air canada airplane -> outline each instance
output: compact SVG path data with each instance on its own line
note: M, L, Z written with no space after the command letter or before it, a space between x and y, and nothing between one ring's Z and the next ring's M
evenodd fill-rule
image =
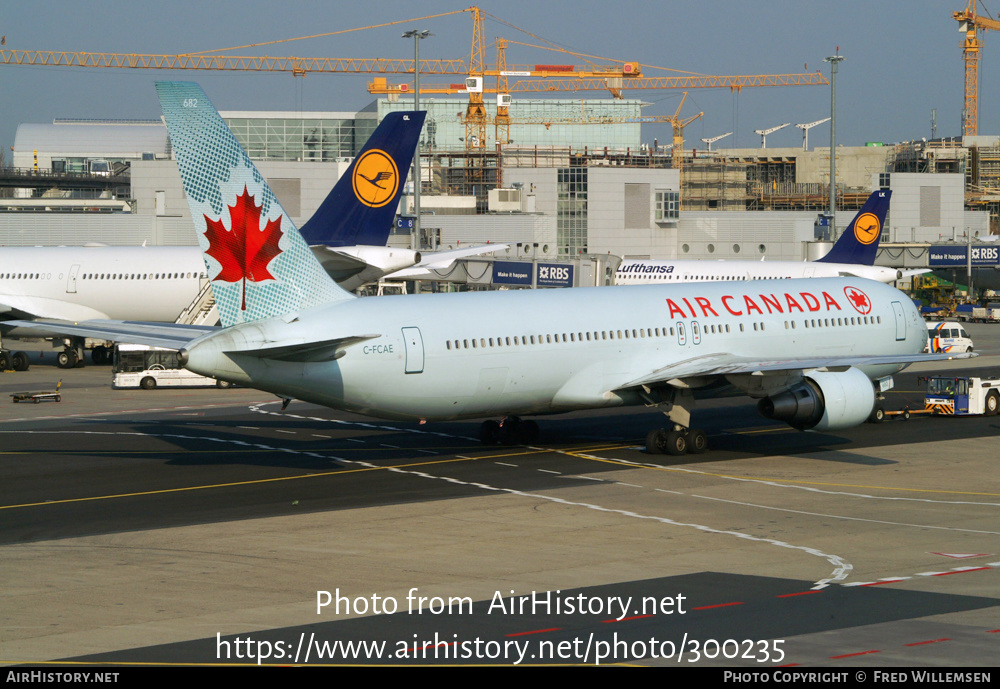
M732 282L419 295L361 299L342 289L328 276L199 86L189 82L158 82L157 88L219 307L223 328L96 321L64 325L69 333L176 348L183 365L192 371L292 398L383 418L425 421L493 417L480 428L484 442L531 440L539 431L534 421L518 421L520 416L639 404L659 407L668 417L668 427L651 431L645 442L651 453L705 452L706 433L690 427L690 414L698 392L722 382L759 401L760 412L800 429L835 430L863 423L876 405L873 379L884 379L912 362L948 358L921 353L928 334L910 299L890 286L858 278Z
M891 195L891 190L881 189L872 193L861 209L827 255L813 262L728 260L624 260L615 272L615 284L629 285L694 282L851 276L867 278L890 284L900 278L928 272L922 269L904 270L874 265L879 241Z
M200 247L130 247L88 246L84 247L8 247L0 249L0 332L5 340L29 337L63 340L64 349L57 354L57 363L66 369L83 363L83 338L62 338L51 332L15 330L4 322L14 319L52 319L74 321L113 319L174 323L207 286L208 278ZM450 265L456 258L495 251L508 245L479 246L421 256L419 252L386 246L398 203L426 113L388 113L345 173L303 229L314 252L341 287L351 290L404 268L416 268L425 263ZM23 352L0 349L0 370L27 370L28 358ZM91 352L95 363L107 362L111 352L99 345ZM205 312L211 307L211 294L207 294Z

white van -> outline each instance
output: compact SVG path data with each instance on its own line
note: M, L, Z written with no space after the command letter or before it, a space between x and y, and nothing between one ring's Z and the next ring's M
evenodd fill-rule
M925 352L936 353L961 353L973 351L973 342L962 325L957 322L927 322L928 342L925 348Z

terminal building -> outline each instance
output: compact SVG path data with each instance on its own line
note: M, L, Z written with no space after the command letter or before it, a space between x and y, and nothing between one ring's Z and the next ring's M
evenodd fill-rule
M996 233L1000 191L1000 137L837 148L838 206L831 231L818 219L828 206L829 148L788 148L685 150L679 156L641 139L640 100L519 100L507 143L499 148L490 127L484 141L472 140L462 120L466 103L457 99L421 100L428 114L420 143L421 247L430 250L490 242L511 244L496 258L591 263L578 273L599 284L607 278L607 267L622 258L685 259L806 260L822 256L874 188L890 188L893 192L879 263L909 268L926 265L928 246ZM4 170L0 194L0 245L69 245L91 243L115 245L190 245L197 244L166 129L160 121L58 120L50 124L22 124L17 131L10 170ZM265 177L291 219L300 226L311 216L385 114L412 107L412 101L380 99L361 112L222 112L224 118ZM481 282L485 261L477 258L449 278L462 282ZM410 246L408 231L400 231L389 242ZM412 197L404 196L399 213L412 214Z

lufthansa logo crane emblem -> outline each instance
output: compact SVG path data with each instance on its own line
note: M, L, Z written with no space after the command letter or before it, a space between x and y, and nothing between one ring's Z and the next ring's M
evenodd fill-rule
M391 156L382 150L372 149L363 154L355 163L352 182L355 195L360 202L372 208L379 208L390 202L395 196L399 186L399 173L395 162Z

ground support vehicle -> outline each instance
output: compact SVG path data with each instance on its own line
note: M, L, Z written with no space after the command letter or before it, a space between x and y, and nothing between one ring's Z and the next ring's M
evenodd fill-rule
M925 411L938 415L980 415L993 416L1000 412L1000 378L990 378L951 376L931 376L918 379L926 381L927 389L925 396Z

